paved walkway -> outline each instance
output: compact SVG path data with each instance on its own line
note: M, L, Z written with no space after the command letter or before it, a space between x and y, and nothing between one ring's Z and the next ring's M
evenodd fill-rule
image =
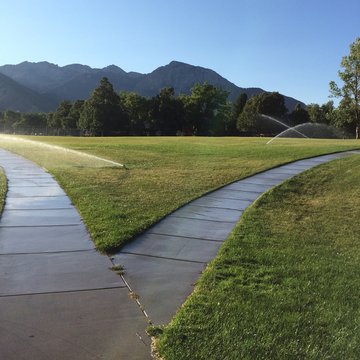
M108 257L96 252L82 221L69 199L51 176L43 170L29 161L0 149L0 165L4 168L8 181L8 192L5 207L0 222L0 359L4 360L107 359L149 359L149 340L144 332L147 322L136 303L129 297L129 293L122 279L108 268L112 266Z
M121 252L113 257L113 263L125 266L125 277L130 286L139 296L139 300L154 324L167 324L193 289L193 285L208 262L214 258L219 248L235 226L244 210L265 191L291 177L319 164L360 152L351 152L332 154L294 162L235 182L198 199L179 209L145 232L123 248Z
M243 211L263 192L289 178L321 163L356 153L352 152L322 156L282 166L231 184L194 201L176 211L135 239L112 258L113 263L123 265L126 271L123 279L108 269L111 265L109 259L96 252L79 216L67 197L50 175L29 161L0 149L0 165L4 168L9 181L9 189L3 215L0 221L0 359L127 359L149 359L149 340L144 333L147 324L146 319L136 302L129 297L128 285L138 296L140 303L154 324L166 324L193 289L193 284L237 223Z

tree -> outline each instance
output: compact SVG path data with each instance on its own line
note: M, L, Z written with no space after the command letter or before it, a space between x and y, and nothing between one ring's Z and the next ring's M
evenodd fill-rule
M258 97L254 96L247 101L242 112L239 116L237 120L237 129L241 132L254 132L255 128L256 120L259 114L258 109Z
M258 110L259 114L269 115L270 116L281 117L286 114L288 110L285 105L285 100L284 96L277 92L264 92L258 95Z
M83 100L76 100L72 105L67 118L67 121L63 123L63 128L70 129L74 129L78 128L81 113L83 109L85 101Z
M45 113L24 113L26 114L22 114L20 120L14 123L13 126L14 129L20 131L31 134L40 133L44 131L46 127L47 123L47 117Z
M149 122L149 101L144 97L136 93L132 92L126 92L124 91L120 93L120 102L121 106L124 110L126 112L129 123L130 129L130 133L134 135L143 135L146 131L147 126Z
M260 94L249 99L246 103L242 112L238 117L237 126L238 130L242 132L248 132L252 133L265 131L263 130L267 128L267 124L262 124L262 118L258 115L266 115L278 117L283 117L287 113L287 109L285 105L285 101L284 96L276 92L265 92Z
M310 103L312 104L307 105L307 109L309 116L310 121L314 123L322 123L324 122L324 118L322 109L320 105L315 103Z
M128 131L127 117L120 104L120 99L114 90L112 85L105 76L103 77L100 82L99 86L94 91L89 99L85 101L79 120L79 128L86 131L93 135L100 133L103 134L110 134L116 131Z
M356 139L359 139L360 125L360 38L357 38L350 46L350 51L349 55L342 58L341 65L343 71L338 70L338 74L343 83L341 88L333 81L330 82L330 91L332 96L341 98L340 105L343 109L343 111L347 116L342 119L343 124L349 123L355 127L355 131Z
M56 128L64 128L62 129L68 128L70 123L71 123L70 115L70 111L72 107L73 106L71 102L67 100L63 100L59 105L57 109L54 113L53 117L51 120L51 127Z
M297 104L294 109L290 114L289 116L291 123L293 126L305 123L310 121L310 117L308 111L305 109L299 104Z
M191 96L182 98L185 102L185 107L187 123L192 125L194 134L203 135L213 135L211 136L223 135L225 131L225 125L231 115L231 109L230 104L227 99L229 93L222 89L209 84L206 82L203 84L195 84L191 91Z
M161 132L168 135L175 135L178 131L182 131L184 123L184 106L180 99L175 96L175 92L173 88L167 88L162 88L159 94L151 99L150 104L150 113L153 130Z
M248 99L248 97L246 93L241 93L237 98L233 104L232 107L231 116L227 125L227 133L233 135L237 134L237 122L240 115L243 111L245 106Z
M4 112L3 116L4 130L11 131L13 130L13 125L18 122L21 121L21 117L22 115L20 112L16 112L11 110L8 110Z

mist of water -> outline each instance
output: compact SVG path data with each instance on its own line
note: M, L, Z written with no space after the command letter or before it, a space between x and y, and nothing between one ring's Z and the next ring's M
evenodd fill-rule
M89 165L94 166L103 166L105 165L125 168L125 165L117 162L93 155L89 154L83 152L62 147L63 146L53 145L41 142L14 136L12 135L2 135L1 133L0 138L1 142L13 143L18 145L22 144L21 145L41 148L64 153L65 154L70 154L74 156L86 159L89 161Z
M306 123L300 124L293 127L289 127L268 141L267 144L269 144L273 141L278 138L291 138L298 137L297 134L301 134L307 138L344 138L349 136L345 132L335 128L335 127L329 125L317 123L310 123Z
M307 138L309 137L298 130L294 128L296 128L297 127L292 127L277 119L268 115L262 114L259 116L261 117L271 121L281 125L285 127L286 129L285 131L289 130L293 130L294 131L300 135L305 138ZM267 144L271 143L276 137L267 142Z

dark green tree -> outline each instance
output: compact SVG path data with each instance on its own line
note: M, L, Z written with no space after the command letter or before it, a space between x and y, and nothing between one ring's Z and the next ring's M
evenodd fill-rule
M312 104L307 105L307 109L309 116L310 121L314 123L325 123L323 114L324 115L320 105L315 103L310 103Z
M120 104L120 99L114 90L112 85L105 76L103 77L100 82L99 86L94 91L89 99L85 101L79 120L79 128L88 132L88 133L93 135L98 134L104 135L105 134L111 134L114 132L124 132L128 130L127 117Z
M285 101L284 96L276 92L265 92L260 94L249 99L246 103L242 113L239 116L237 123L237 127L239 131L253 134L263 132L267 128L269 124L264 122L268 120L258 115L267 115L272 116L277 118L281 118L287 113L287 109L285 105Z
M132 92L120 92L120 103L126 114L129 122L130 129L130 133L134 135L144 135L150 123L149 110L149 101L144 97L136 93Z
M285 101L284 96L277 92L265 92L258 95L258 110L259 114L270 115L270 116L281 117L286 114L288 110L285 105Z
M227 100L229 92L205 82L204 84L195 84L191 90L191 94L188 98L183 97L183 101L185 101L185 106L187 122L188 126L192 125L194 134L203 135L219 136L225 133L226 124L231 114L231 105Z
M246 93L241 93L237 98L233 104L232 107L231 117L229 118L229 122L227 125L226 133L230 135L235 135L238 133L237 128L237 122L240 115L243 111L245 106L248 99L248 97Z
M289 117L290 121L293 126L305 123L310 121L310 117L308 111L305 109L299 104L297 104L294 109L289 115Z
M339 118L340 123L344 124L349 123L355 128L355 135L356 139L359 139L360 133L360 38L357 38L350 46L350 51L349 55L342 58L341 65L344 71L339 71L338 74L343 84L341 88L333 81L330 82L330 91L332 96L341 98L340 105L342 109L342 113L348 115L341 120Z
M70 129L74 129L78 128L81 113L83 109L85 101L83 100L76 100L72 105L71 110L70 108L69 114L67 118L67 122L63 122L64 128Z
M70 112L71 109L73 105L72 104L69 100L63 100L59 105L57 109L54 113L51 124L50 124L52 128L61 128L63 129L68 128L71 123Z
M13 128L17 131L21 131L28 134L42 133L46 130L47 122L47 117L45 113L24 113L26 114L22 114L20 120L16 122L13 124Z
M259 114L259 106L258 101L259 103L259 99L257 96L253 96L255 97L250 98L246 103L243 110L238 117L237 122L237 128L240 132L254 134L256 131L256 124L257 118Z
M16 112L11 110L8 110L3 113L3 120L4 130L7 131L12 131L14 130L13 125L18 122L20 122L22 114L20 112Z
M337 116L336 109L335 109L333 101L328 101L328 102L320 106L319 104L308 104L307 109L309 116L310 121L316 123L321 123L334 125L339 126L341 126L341 124L337 122Z
M150 114L152 126L153 130L168 135L174 135L178 132L182 131L184 124L184 105L180 99L175 96L174 88L163 88L157 96L153 97L150 101Z

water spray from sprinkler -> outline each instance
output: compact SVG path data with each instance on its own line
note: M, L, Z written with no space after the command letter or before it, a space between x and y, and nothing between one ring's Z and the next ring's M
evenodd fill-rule
M72 154L97 160L110 164L114 166L123 168L127 170L128 168L123 164L110 160L99 157L98 156L89 154L75 150L69 149L56 145L52 145L44 143L37 141L16 137L16 138L6 135L0 135L0 139L16 141L43 147L48 148L53 150L57 150Z

